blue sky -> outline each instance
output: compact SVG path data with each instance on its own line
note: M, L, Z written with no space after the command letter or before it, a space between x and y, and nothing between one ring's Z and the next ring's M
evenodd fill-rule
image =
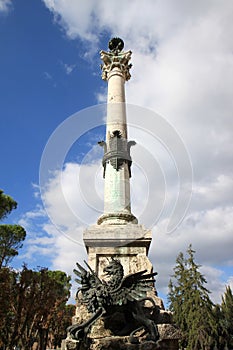
M35 203L33 184L39 184L39 166L43 150L50 135L61 122L75 112L97 103L96 94L101 84L98 51L91 62L85 59L85 46L81 40L69 40L62 29L54 24L53 17L42 1L14 1L10 3L8 11L2 11L0 15L1 49L0 65L1 75L0 91L1 101L1 139L2 155L1 188L18 201L18 209L12 213L7 222L17 222L25 212L33 210ZM104 46L108 39L104 38Z
M19 257L13 260L13 265L19 268L24 260L31 266L43 265L71 272L76 260L82 260L86 255L80 239L84 228L96 221L102 206L103 188L102 171L100 162L101 152L95 144L103 135L103 127L95 129L93 133L86 127L87 133L71 146L63 164L62 177L62 188L66 203L62 202L57 173L53 172L53 177L45 192L45 210L40 198L39 175L41 158L46 145L53 132L58 132L60 124L75 114L77 118L77 136L90 118L87 108L106 101L106 83L101 79L99 51L106 48L110 36L120 36L125 40L125 49L132 49L132 78L126 85L127 102L139 106L136 112L143 114L141 128L145 127L146 134L142 135L133 127L129 126L131 139L136 139L138 146L133 150L134 164L132 182L132 210L146 226L152 223L153 239L150 257L158 273L158 290L165 294L177 253L186 250L191 242L197 253L197 258L208 281L208 286L215 301L219 301L219 297L227 284L233 285L233 239L232 168L233 160L232 141L233 137L232 112L233 60L232 25L233 3L225 0L224 6L218 1L160 1L148 0L142 7L140 1L110 1L44 0L28 1L0 0L0 73L1 139L2 159L0 187L18 201L18 209L11 214L6 222L19 222L27 228L27 239ZM159 134L161 125L150 119L149 109L162 117L156 122L164 120L171 125L171 135L178 134L190 156L193 172L191 203L182 224L172 233L165 231L176 200L181 176L177 180L177 170L162 147L148 136L150 129ZM93 108L95 119L91 125L95 127L101 119L101 110ZM166 144L178 163L178 157L168 138ZM164 211L158 220L157 203L164 204ZM83 195L92 204L87 208L82 200ZM57 229L66 226L62 235ZM136 121L129 116L131 126ZM91 206L98 210L91 211ZM78 184L77 177L81 172Z
M18 214L22 207L28 211L32 204L32 192L31 183L38 183L38 171L40 159L43 149L50 135L58 124L70 115L80 109L87 107L96 103L95 91L101 83L98 75L99 71L99 63L96 58L95 64L86 61L83 56L85 52L81 40L69 40L58 26L54 25L52 15L41 1L25 1L19 2L15 1L7 14L1 14L0 20L1 32L1 86L1 141L4 151L2 155L3 171L1 175L1 184L5 191L12 194L19 202ZM66 67L74 67L70 74L66 71Z

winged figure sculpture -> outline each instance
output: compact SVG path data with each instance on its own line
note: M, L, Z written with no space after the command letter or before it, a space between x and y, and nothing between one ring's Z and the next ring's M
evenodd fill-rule
M89 319L85 322L68 327L68 332L73 339L80 340L86 339L88 333L93 323L97 321L100 317L107 319L111 317L111 324L113 315L121 313L123 315L124 321L119 329L115 330L117 335L129 335L130 342L137 342L137 340L133 335L140 329L144 329L148 334L147 338L155 342L159 339L159 335L156 323L144 310L144 301L149 300L152 304L154 309L158 308L153 299L147 296L147 292L153 287L154 277L157 273L149 273L145 270L130 274L124 277L124 271L121 263L118 259L112 258L104 269L106 280L101 280L85 261L88 270L77 263L78 270L74 268L74 273L77 275L76 282L82 285L78 288L76 296L79 301L84 304L91 315Z

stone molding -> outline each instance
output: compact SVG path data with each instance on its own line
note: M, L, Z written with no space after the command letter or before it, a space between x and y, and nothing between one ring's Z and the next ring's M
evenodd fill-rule
M127 247L131 246L140 247L146 247L146 251L147 253L152 239L152 234L150 230L146 229L141 225L130 223L132 224L118 225L107 224L99 225L93 225L84 231L83 235L83 239L86 247L111 247L115 248L124 246Z

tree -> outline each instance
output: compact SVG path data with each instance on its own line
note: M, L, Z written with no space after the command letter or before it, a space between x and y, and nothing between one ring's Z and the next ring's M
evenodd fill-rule
M6 265L18 254L18 250L22 247L22 243L26 236L25 230L19 225L0 225L0 321L0 349L11 350L17 345L23 350L30 350L35 339L38 342L39 350L45 350L48 340L49 333L55 344L58 344L71 320L71 312L72 308L67 308L66 303L70 295L70 277L61 271L51 271L45 268L41 268L37 271L29 269L24 265L21 271L16 271ZM9 196L5 194L0 189L0 220L5 219L18 204ZM63 321L57 320L61 327L57 327L55 317L57 315L64 317ZM66 328L62 329L63 325Z
M54 319L59 312L65 308L65 305L70 295L70 291L71 285L70 283L71 277L66 275L63 271L54 271L46 270L47 277L50 282L48 286L48 281L44 280L46 284L44 287L46 300L44 304L45 308L44 307L43 315L39 321L37 331L38 329L39 346L39 350L45 350L48 340L49 334L52 335L52 338L60 336L62 338L67 327L56 332L56 330L52 328L52 324ZM53 329L55 331L55 335L53 332ZM51 299L49 301L49 295ZM58 324L60 322L57 320Z
M8 195L4 194L3 190L0 189L0 220L1 220L7 217L8 215L12 210L17 208L17 202Z
M229 349L233 347L233 295L230 286L227 286L224 295L222 296L221 311L221 319L222 329L224 330L225 336L225 342Z
M14 256L18 255L18 250L22 247L22 243L26 236L26 232L22 226L18 225L10 225L5 224L0 226L0 269L5 266L11 261ZM17 207L17 203L8 195L4 194L2 190L0 190L0 220L5 219L11 212L11 211Z
M0 276L3 287L7 290L8 296L7 300L0 299L0 315L1 319L0 328L0 348L4 344L6 349L12 350L15 346L19 346L24 350L29 350L36 339L40 350L46 349L46 347L51 321L57 309L62 308L65 304L69 297L70 283L70 277L63 272L59 271L50 271L43 268L38 271L34 271L24 266L21 272L17 272L8 268L2 268L0 271ZM0 295L1 297L2 289Z
M190 245L187 251L188 257L184 257L183 253L179 254L176 260L176 265L174 268L174 273L172 277L175 281L170 280L168 299L170 304L169 307L174 314L174 320L181 329L183 336L181 342L181 346L185 347L189 350L207 350L214 346L217 335L217 329L213 311L213 304L210 299L208 289L205 287L206 281L205 277L199 272L200 265L197 265L194 260L194 256L195 252Z
M72 318L75 314L76 306L71 304L67 305L63 303L59 305L56 305L56 307L52 315L49 326L48 343L49 348L56 348L61 346L62 339L63 339L67 336L66 330L71 324Z
M216 322L217 328L216 347L214 350L216 349L219 350L226 350L226 340L228 337L227 332L224 326L225 321L224 321L222 312L221 307L218 303L214 307L214 315Z
M5 224L7 225L0 225L0 267L5 266L17 255L18 255L18 250L23 246L22 242L25 238L26 236L26 232L22 226L18 225L9 225Z
M13 315L12 304L11 302L13 297L14 284L16 276L16 273L8 268L1 268L0 271L0 313L0 349L6 349L7 345L9 344L11 335L11 324L13 319Z

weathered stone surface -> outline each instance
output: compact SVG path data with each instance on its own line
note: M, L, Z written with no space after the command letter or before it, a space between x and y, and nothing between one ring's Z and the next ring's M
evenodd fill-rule
M85 344L72 339L67 338L64 343L64 348L61 350L178 350L178 338L170 338L162 339L156 342L151 341L147 341L146 339L141 338L139 343L133 344L129 342L129 337L111 336L104 336L106 337L94 338L89 338L88 346Z
M84 233L83 238L88 254L88 262L91 267L97 274L101 278L103 278L103 268L108 264L108 260L113 256L118 258L123 266L125 275L146 269L148 272L152 272L152 265L147 256L152 237L151 231L145 229L142 225L132 224L125 225L94 225L88 228Z
M160 341L166 341L166 345L168 340L176 340L180 339L181 335L180 331L172 322L172 314L170 311L164 310L163 304L160 298L156 297L155 293L151 293L150 295L155 301L159 309L159 312L155 310L155 313L152 312L153 308L150 301L146 301L145 304L146 313L148 313L148 317L155 319L157 324L160 337ZM122 341L128 337L116 337L112 331L106 326L111 323L111 329L117 329L117 322L121 327L124 322L120 313L117 318L115 314L106 321L106 318L101 317L99 320L92 325L91 330L88 337L94 340L104 338L110 339L114 339L118 338ZM91 315L87 313L85 306L79 305L76 310L76 315L73 320L73 323L81 323L88 320ZM163 309L159 308L162 307Z
M77 302L76 307L76 313L74 317L72 319L72 324L80 324L86 321L90 316L88 312L87 311L86 307L79 302Z
M97 339L93 340L93 341L90 346L90 350L160 350L176 350L178 349L178 345L177 340L161 340L157 342L142 340L143 341L137 344L131 344L128 337L104 337L106 338Z
M109 328L108 330L105 326L104 320L105 319L101 318L98 320L92 325L90 334L89 336L94 339L96 338L100 338L109 337L113 336L113 334Z
M159 324L158 327L159 332L160 336L160 339L177 339L177 340L181 338L181 333L180 329L173 324Z
M80 346L80 342L76 340L72 339L68 337L63 344L65 344L64 350L79 350Z
M151 242L152 236L151 231L146 229L141 225L128 223L123 225L106 225L108 224L100 225L91 225L88 229L84 231L83 239L88 251L88 247L110 247L114 248L116 247L131 246L142 246L147 248L146 253L147 253Z
M142 350L151 350L158 349L158 345L156 343L149 341L145 341L144 343L138 344L133 344L129 343L129 341L128 337L107 337L109 338L95 339L91 345L90 350Z
M105 80L109 80L112 74L116 75L115 71L117 71L119 76L120 76L125 80L129 80L131 76L129 72L129 71L132 66L129 62L130 61L132 52L131 51L112 53L113 52L108 52L101 50L100 52L101 60L103 61L102 70L102 79Z

